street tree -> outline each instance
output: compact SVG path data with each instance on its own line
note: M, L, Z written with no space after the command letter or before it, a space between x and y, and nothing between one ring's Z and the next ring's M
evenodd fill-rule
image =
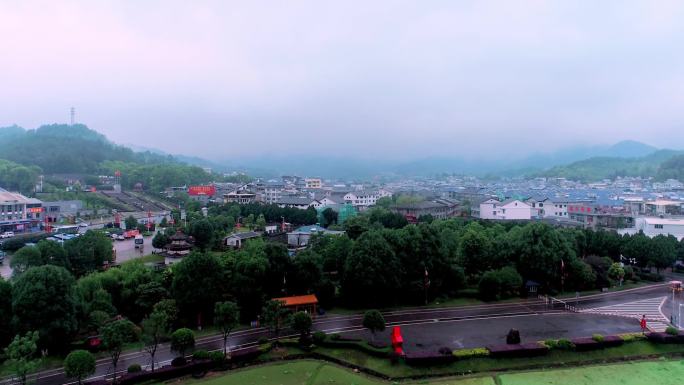
M169 238L164 232L160 231L158 232L157 232L153 238L152 242L152 246L155 248L160 249L164 249L169 242Z
M195 245L204 251L211 244L214 232L214 228L211 224L211 222L206 219L201 219L192 222L190 231L190 235L192 235L195 241Z
M144 350L150 357L150 363L151 371L155 371L155 356L159 345L169 332L169 317L163 310L155 310L146 318L142 322L142 340L144 344Z
M287 324L289 311L284 307L283 302L276 300L269 300L262 309L262 317L261 317L263 324L267 326L274 334L276 341L276 345L278 342L279 334L283 327Z
M64 370L67 377L77 379L78 385L82 384L82 380L95 373L96 365L96 361L93 355L89 352L85 350L74 350L68 354L63 363Z
M215 255L195 252L184 258L174 266L171 290L173 296L176 300L180 309L181 315L187 319L201 319L205 315L212 313L214 305L221 297L225 284L221 261Z
M262 231L266 230L265 229L266 224L266 220L263 214L259 214L255 222L255 226L257 230Z
M216 302L214 310L214 325L220 329L223 339L223 350L224 356L227 352L227 343L229 334L239 325L239 311L237 305L233 302L227 301L225 302Z
M129 215L129 216L125 218L124 223L127 230L129 230L137 228L138 224L138 222L136 218L132 215Z
M362 323L364 328L368 329L372 335L372 341L375 342L375 336L377 332L384 331L386 326L385 320L381 313L377 310L369 310L365 312Z
M5 348L5 355L7 359L7 365L16 376L20 384L25 385L27 382L27 375L36 370L39 364L40 360L35 357L38 349L37 344L39 338L39 334L36 330L32 332L28 332L23 336L19 335L15 336L14 340Z
M300 334L299 341L301 342L305 341L310 334L312 325L312 318L308 313L299 311L292 316L292 329Z
M1 277L0 278L0 346L6 346L12 338L12 285Z
M101 332L102 338L102 344L109 354L110 356L113 368L113 372L116 376L116 370L120 355L125 345L136 340L136 336L135 325L131 322L124 319L120 319L112 322L104 326Z
M195 339L193 331L187 328L180 328L173 332L171 336L171 350L177 352L180 357L185 358L186 352L191 349L195 346Z
M614 262L610 267L608 271L608 276L612 279L616 281L620 281L624 278L625 274L625 271L621 264L617 262Z

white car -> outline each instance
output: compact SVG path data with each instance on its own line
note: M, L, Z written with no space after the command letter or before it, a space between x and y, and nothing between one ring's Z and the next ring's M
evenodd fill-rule
M9 232L5 232L1 234L0 235L0 239L2 239L14 237L14 232L8 231Z
M81 228L86 228L90 225L86 224L88 223L82 222L78 225Z

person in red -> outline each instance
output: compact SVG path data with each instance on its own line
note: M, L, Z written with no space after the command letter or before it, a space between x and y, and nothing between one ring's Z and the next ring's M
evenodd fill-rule
M645 333L646 327L647 329L647 324L646 317L647 316L643 315L641 320L640 322L641 330L642 328L642 333Z

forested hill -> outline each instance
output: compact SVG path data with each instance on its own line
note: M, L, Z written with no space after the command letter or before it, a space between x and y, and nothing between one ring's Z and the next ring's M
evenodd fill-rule
M49 176L55 174L76 174L84 176L87 183L97 183L96 175L113 175L116 170L122 171L122 185L126 188L131 188L137 183L142 183L144 189L151 191L162 191L165 187L198 184L223 180L221 176L208 173L199 167L186 164L168 155L161 155L148 152L135 152L129 148L112 143L103 135L83 125L61 125L56 124L42 126L34 130L27 130L16 126L0 128L0 187L31 194L40 174L48 176L46 182L55 183Z
M664 172L660 169L663 167L668 167L668 171L674 165L672 159L680 159L680 164L684 164L684 160L681 160L684 152L671 150L659 150L645 156L628 158L620 157L594 157L564 165L553 167L547 170L528 175L532 177L561 177L588 182L627 176L635 177L639 176L646 177L653 176L660 180L667 179L666 175L675 174L672 171ZM680 177L683 172L679 171Z
M59 173L96 173L99 169L101 163L106 160L139 163L162 163L175 161L172 157L167 157L147 152L137 153L128 148L117 145L107 140L105 136L83 125L64 125L55 124L42 126L34 130L26 130L16 126L0 128L0 158L24 165L34 165L40 167L46 174Z

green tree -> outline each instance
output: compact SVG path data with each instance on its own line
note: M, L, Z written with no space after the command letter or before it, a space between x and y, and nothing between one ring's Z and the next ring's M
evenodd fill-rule
M87 231L84 235L67 241L63 244L69 261L72 273L77 276L81 276L101 268L105 262L113 262L113 251L112 240L102 233L94 231Z
M37 247L33 246L24 246L15 253L12 258L10 265L12 267L14 276L18 276L20 275L30 268L45 265L45 261L43 259L40 251Z
M347 219L344 223L345 232L350 239L355 240L370 229L370 222L368 216L364 215L360 215Z
M225 302L216 302L214 310L214 325L220 329L223 339L223 350L224 356L227 352L227 344L229 335L239 324L239 311L237 305L233 302L227 301Z
M385 319L379 311L375 310L369 310L365 312L362 323L364 328L368 329L372 335L372 341L375 342L375 337L377 332L385 331L386 324Z
M296 313L292 317L292 329L300 334L300 342L303 342L310 335L312 324L312 320L311 316L307 313L301 311Z
M211 243L213 237L214 229L210 222L206 219L200 219L202 220L193 221L191 225L190 235L192 235L195 240L195 245L199 247L201 250L205 250Z
M661 234L653 238L651 242L652 246L648 259L648 265L656 268L658 275L661 269L664 269L673 265L676 259L678 242L674 236L670 235L666 236Z
M187 319L195 319L204 315L211 315L214 305L221 297L224 287L224 276L221 261L214 255L194 252L173 267L172 293L177 302L181 312Z
M514 297L518 295L523 283L520 275L513 267L507 266L497 271L498 276L500 281L500 294L502 298Z
M162 341L168 335L170 327L169 316L162 310L154 310L149 316L142 321L142 340L144 344L144 350L150 357L150 367L153 372L155 369L155 356L159 345Z
M11 371L15 374L22 385L27 384L27 375L36 370L40 361L36 359L37 345L39 337L39 333L35 331L31 332L27 332L23 337L20 335L15 336L14 340L9 344L5 350L5 355L7 359L7 364Z
M164 249L166 246L170 241L169 237L164 233L164 232L161 231L157 232L153 238L152 242L152 246L155 248L160 249Z
M266 224L266 220L263 214L259 214L259 215L256 220L255 225L256 229L262 231L266 230L265 229Z
M478 286L478 291L481 298L488 301L498 299L501 291L501 280L499 276L496 271L491 270L484 273L481 277Z
M621 248L621 252L626 258L635 260L638 266L644 268L649 264L649 260L652 250L652 241L647 236L640 232L626 239Z
M355 243L348 258L345 262L344 275L341 288L344 297L348 302L354 301L354 305L386 304L395 300L396 292L401 286L400 280L402 268L392 248L379 231L369 231L362 234Z
M611 265L608 271L608 276L612 279L616 281L620 281L624 279L625 275L625 271L621 264L616 262Z
M134 324L128 320L122 319L111 322L104 326L101 332L103 347L106 349L110 356L113 368L113 373L117 372L116 368L122 351L125 345L130 342L134 342L137 338Z
M491 268L492 247L491 242L487 236L485 236L484 231L478 223L477 226L473 226L467 230L461 238L459 249L459 253L460 257L459 261L460 265L464 267L466 274L470 276L476 275Z
M41 345L46 347L62 349L69 344L71 338L77 329L76 310L76 300L73 290L74 280L70 273L63 268L59 267L46 265L29 269L16 280L12 292L12 311L14 315L14 323L20 332L35 330L39 331Z
M311 293L320 283L322 279L322 259L320 255L310 250L304 250L296 255L293 259L293 267L292 272L288 277L288 285L294 293L300 294Z
M187 328L181 328L173 332L171 336L171 350L177 352L181 357L185 357L187 351L191 349L195 346L195 339L193 331Z
M283 306L283 302L276 300L267 301L262 311L262 323L272 330L275 336L277 344L280 332L284 326L288 323L289 319L288 320L289 311Z
M85 350L74 350L68 354L64 361L63 366L67 377L77 379L79 385L82 384L82 380L95 373L96 365L96 361L93 355L89 352Z
M12 285L1 277L0 278L0 346L6 346L12 338Z
M137 220L133 215L129 215L129 216L125 218L124 223L127 230L136 229L138 225L138 221Z
M337 223L338 219L338 213L331 208L330 207L326 208L322 211L323 222L322 225L327 228L329 226Z
M56 242L46 240L42 240L37 243L37 247L40 251L43 260L45 264L48 264L63 267L69 270L71 269L69 261L67 255L66 251L62 245Z

